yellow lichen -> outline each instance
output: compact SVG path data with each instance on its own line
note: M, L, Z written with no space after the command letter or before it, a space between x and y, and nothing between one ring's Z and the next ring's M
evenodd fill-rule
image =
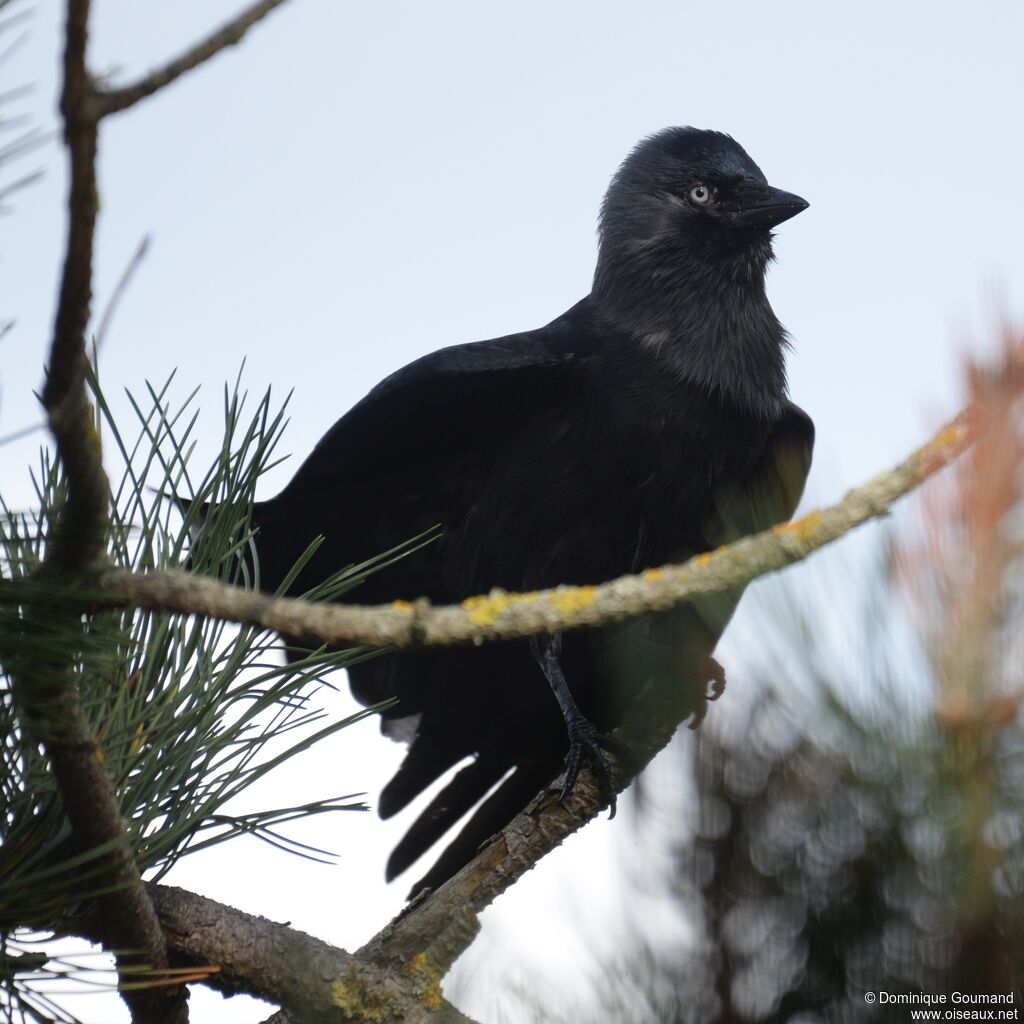
M713 557L711 552L703 552L695 557L694 561L697 566L705 566L711 562Z
M406 967L406 974L416 982L421 988L421 996L423 1004L428 1010L440 1010L443 1004L443 999L441 987L441 975L428 958L425 952L420 951L410 960Z
M935 449L945 447L958 445L963 441L966 430L962 423L955 422L946 426L943 430L940 431L926 447L928 449Z
M421 951L413 956L406 966L406 974L412 978L429 970L429 962L425 952Z
M772 532L776 534L792 534L802 541L812 536L818 530L823 516L820 510L814 510L801 518L776 525Z
M653 582L662 578L665 572L660 568L652 568L644 571L641 575L643 580Z
M550 596L550 602L554 610L563 618L570 618L592 605L596 599L597 587L589 585L556 590Z
M476 625L485 626L493 625L504 611L513 603L517 596L498 589L488 594L468 598L463 601L461 605L468 613L471 621Z
M392 602L392 607L395 611L404 612L412 612L414 606L411 602L403 600L396 600Z
M347 971L348 976L342 975L336 978L331 987L332 1001L346 1016L373 1024L382 1023L388 1019L389 1012L386 1002L370 991L358 977L356 969L353 965Z

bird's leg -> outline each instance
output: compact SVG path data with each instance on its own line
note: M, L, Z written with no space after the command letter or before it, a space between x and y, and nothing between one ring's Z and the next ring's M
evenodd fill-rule
M602 800L609 804L612 817L616 808L615 778L603 751L609 751L621 760L629 755L624 745L610 736L601 733L580 711L573 698L558 660L561 649L561 635L557 633L531 637L529 642L531 653L540 666L558 702L568 731L569 749L565 759L566 775L559 801L564 802L573 791L583 759L588 761L595 775Z

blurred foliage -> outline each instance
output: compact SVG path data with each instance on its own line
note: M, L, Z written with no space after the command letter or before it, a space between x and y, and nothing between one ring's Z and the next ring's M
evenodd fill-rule
M672 803L651 794L659 812L694 826L671 850L670 869L652 879L637 862L630 867L638 905L656 904L676 919L672 941L628 912L620 956L593 974L596 996L561 1016L540 1009L535 1000L527 1019L620 1024L865 1021L910 1019L906 1008L867 1003L864 993L1015 993L1019 1010L1024 969L1024 732L1018 718L989 733L982 744L951 739L933 717L886 728L886 715L861 717L834 699L798 708L792 699L767 688L724 728L707 725L696 750L697 798L689 794ZM675 748L689 770L688 748Z

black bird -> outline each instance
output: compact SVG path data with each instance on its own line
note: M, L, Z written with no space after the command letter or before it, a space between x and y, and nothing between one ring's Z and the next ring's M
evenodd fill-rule
M442 538L370 577L360 594L369 602L425 597L445 604L498 587L517 591L605 581L624 573L683 559L793 515L810 463L814 429L808 416L788 400L784 356L788 340L765 295L764 274L772 255L772 228L808 207L802 198L769 186L760 169L731 137L717 132L671 127L641 142L618 169L602 205L598 264L591 293L544 328L434 352L389 376L329 430L282 493L254 509L262 586L276 588L314 536L326 539L289 591L299 594L346 564L361 562L440 523ZM698 694L714 674L713 648L739 597L738 591L611 627L490 645L393 653L350 669L352 691L365 704L400 698L383 716L382 731L410 743L404 763L380 795L380 815L392 816L457 763L472 757L414 823L388 860L388 879L403 871L494 789L413 892L440 885L568 763L568 789L582 760L605 775L604 734L619 722L632 696L653 681Z

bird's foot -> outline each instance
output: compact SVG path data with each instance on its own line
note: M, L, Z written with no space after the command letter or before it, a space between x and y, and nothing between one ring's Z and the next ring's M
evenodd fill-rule
M605 755L606 750L624 764L629 761L630 755L627 746L610 735L600 733L588 719L581 715L567 723L570 745L565 758L566 771L564 784L559 799L564 804L574 790L582 764L586 762L594 774L602 802L610 807L610 817L614 817L616 809L616 777L611 765Z
M707 713L707 707L710 702L718 700L724 692L726 687L726 678L724 668L715 658L708 655L702 657L696 667L697 671L701 674L700 679L708 688L699 700L694 712L693 720L690 724L689 729L696 729L701 725Z

